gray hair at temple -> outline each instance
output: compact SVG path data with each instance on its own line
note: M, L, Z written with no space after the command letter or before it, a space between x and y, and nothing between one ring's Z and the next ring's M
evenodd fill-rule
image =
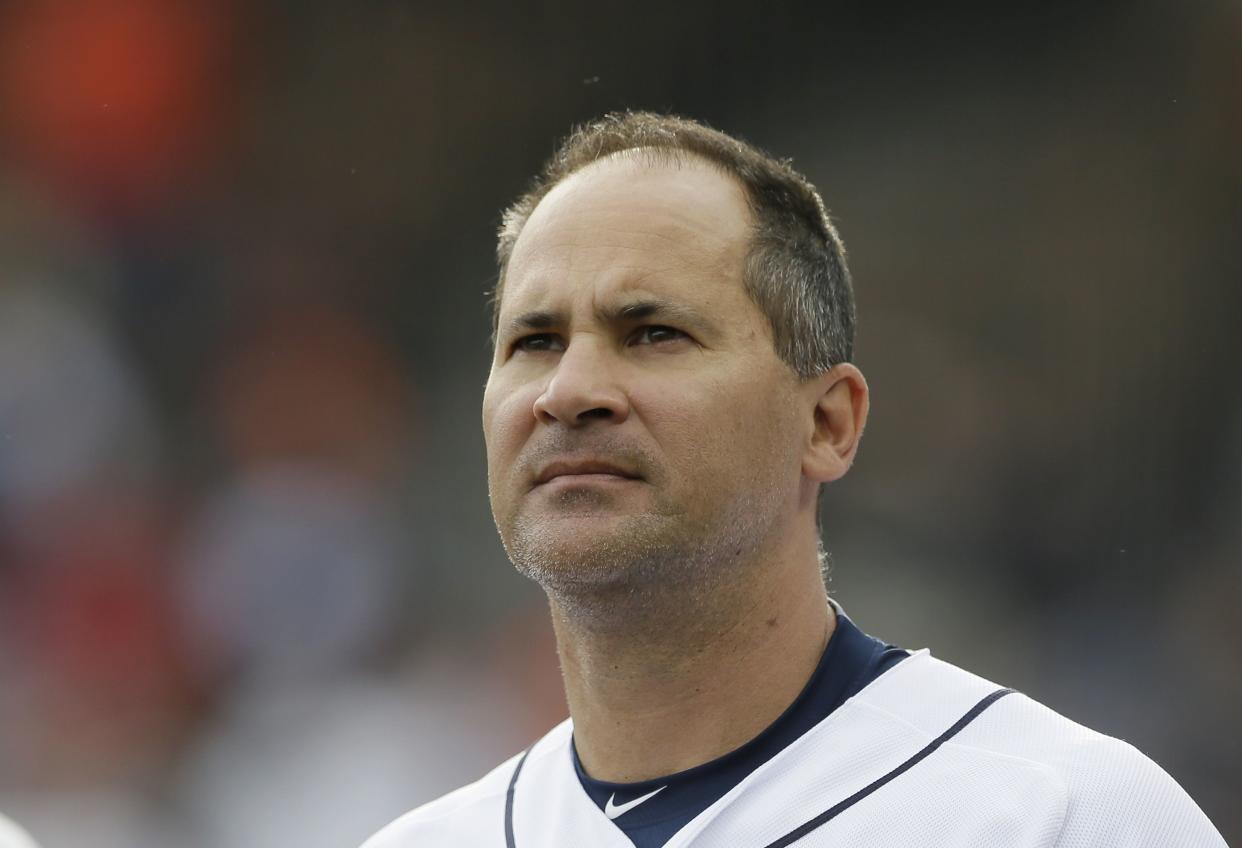
M853 358L855 307L844 247L814 186L789 163L697 121L680 117L630 111L610 114L574 129L555 151L528 191L505 211L498 234L497 255L500 275L491 296L494 335L496 329L508 262L522 229L540 200L558 183L589 164L624 151L634 150L675 161L687 155L707 160L742 185L754 220L744 276L746 291L769 321L777 354L801 379L809 379Z

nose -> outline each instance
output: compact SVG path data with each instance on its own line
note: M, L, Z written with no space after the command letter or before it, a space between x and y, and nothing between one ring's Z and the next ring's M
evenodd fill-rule
M583 427L595 421L619 423L629 416L629 398L618 380L608 354L596 340L583 338L570 343L562 354L543 391L536 399L534 405L534 416L543 424L560 423L569 427Z

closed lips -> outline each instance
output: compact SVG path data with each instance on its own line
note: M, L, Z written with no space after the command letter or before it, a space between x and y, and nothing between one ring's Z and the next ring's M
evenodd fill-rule
M535 485L545 483L557 477L594 474L610 475L626 479L639 479L637 475L610 463L594 461L582 461L580 462L556 462L549 465L539 474L535 481Z

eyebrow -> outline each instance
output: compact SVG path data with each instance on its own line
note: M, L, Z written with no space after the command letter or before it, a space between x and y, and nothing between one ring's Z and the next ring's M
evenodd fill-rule
M703 326L704 320L697 311L681 303L655 298L648 298L601 309L598 317L609 323L631 322L652 319L663 319L698 327Z
M621 304L602 307L596 313L597 319L606 324L628 323L650 319L665 320L699 329L705 328L708 324L697 311L682 304L662 299L648 298ZM566 315L562 312L546 310L533 310L519 315L506 323L507 335L514 335L524 331L552 329L568 323Z

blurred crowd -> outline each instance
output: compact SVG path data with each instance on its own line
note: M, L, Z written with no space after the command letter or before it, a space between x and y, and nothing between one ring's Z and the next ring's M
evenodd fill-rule
M538 591L511 573L489 520L477 408L489 358L485 304L497 214L572 122L621 106L683 110L789 156L820 185L849 245L860 305L859 360L876 398L859 467L825 502L833 591L866 630L908 647L926 646L1147 750L1192 792L1228 839L1240 840L1242 627L1232 609L1242 590L1242 153L1242 14L1229 2L1095 7L988 20L983 3L893 20L878 10L831 13L821 4L770 12L702 3L636 9L616 34L610 12L548 1L525 10L433 11L414 4L248 4L186 0L22 0L0 6L0 806L50 848L324 848L353 845L396 814L480 774L565 715L554 651Z

